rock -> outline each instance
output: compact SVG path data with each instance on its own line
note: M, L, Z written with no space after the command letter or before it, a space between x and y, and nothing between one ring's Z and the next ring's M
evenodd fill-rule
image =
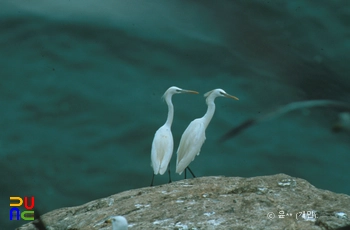
M318 189L303 179L296 178L283 174L250 178L228 177L204 177L179 181L154 187L149 187L131 190L93 201L80 206L63 208L44 214L42 218L48 229L67 229L71 230L84 229L112 229L111 225L105 221L111 216L120 215L125 216L129 223L129 229L261 229L334 229L350 224L350 196L343 194L337 194L329 191ZM17 229L36 229L29 223ZM284 218L279 217L283 210Z

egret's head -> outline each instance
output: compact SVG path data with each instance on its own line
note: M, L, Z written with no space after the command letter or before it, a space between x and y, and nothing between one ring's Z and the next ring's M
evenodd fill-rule
M169 95L171 96L175 94L185 93L198 94L198 92L197 91L189 90L182 89L175 86L173 86L168 89L166 91L163 96L163 98L165 98Z
M240 100L236 97L228 94L222 89L216 89L212 90L204 94L204 97L207 97L207 100L209 96L213 98L220 97L224 97L231 98L236 100Z
M112 223L112 229L115 230L127 230L128 228L128 223L125 217L121 216L114 216L112 217L108 220L106 222Z

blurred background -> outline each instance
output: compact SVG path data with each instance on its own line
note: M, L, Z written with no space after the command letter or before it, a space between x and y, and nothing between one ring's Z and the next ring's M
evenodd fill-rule
M22 225L25 221L9 221L9 196L35 196L35 207L42 213L59 208L78 205L127 190L149 186L153 171L150 165L151 143L156 130L165 123L168 108L160 96L171 86L200 91L200 95L174 95L175 116L172 128L175 153L183 131L193 119L203 116L207 108L203 94L212 89L221 88L240 99L236 101L225 98L216 98L216 112L206 132L207 139L200 154L190 165L197 177L219 175L239 177L250 177L283 173L305 179L316 187L339 193L350 194L349 174L350 132L333 133L331 128L337 121L340 110L321 108L299 110L275 120L260 124L223 143L217 142L223 134L246 120L291 102L315 99L329 99L350 102L350 1L218 1L150 1L36 0L32 1L2 0L0 12L0 151L1 225L8 229ZM174 181L183 179L183 175L174 175L176 152L170 165ZM165 175L155 177L155 185L167 183L169 177Z

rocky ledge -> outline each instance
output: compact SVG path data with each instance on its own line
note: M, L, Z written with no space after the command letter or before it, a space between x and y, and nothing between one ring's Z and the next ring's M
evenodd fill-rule
M45 214L41 217L48 229L65 229L70 230L87 229L112 229L111 224L106 222L111 216L122 215L128 219L129 229L253 229L336 229L350 224L350 196L319 189L302 179L296 178L283 174L276 175L249 178L229 177L206 177L189 179L153 187L149 187L131 190L93 201L80 206L63 208ZM29 223L17 229L36 229Z

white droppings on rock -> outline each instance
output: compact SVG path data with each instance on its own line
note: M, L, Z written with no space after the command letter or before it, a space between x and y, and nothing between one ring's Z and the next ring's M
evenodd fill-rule
M185 201L181 200L176 200L176 203L183 203Z
M214 212L206 212L208 213L204 213L204 215L209 216L207 217L214 215L216 213Z
M152 223L155 225L159 225L163 223L163 221L159 221L157 220Z
M163 223L173 220L171 219L165 219L163 220L157 220L152 223L155 225L165 225Z
M110 206L114 204L114 199L112 198L110 198L108 204L108 206Z
M189 227L185 224L180 223L182 222L178 222L175 224L175 228L176 227L182 230L187 230L188 228Z
M278 185L282 187L291 186L295 186L296 184L296 180L292 179L288 179L290 178L286 179L282 179L282 180L278 182Z
M221 223L225 222L225 219L221 218L217 219L214 219L203 222L199 222L198 224L205 225L220 226L221 224Z
M145 205L139 204L135 204L135 207L139 209L142 208L146 208L150 207L150 204Z
M194 200L190 201L186 204L192 205L196 204L196 201Z
M256 193L260 195L261 194L265 194L266 193L268 189L265 187L258 187L258 192Z
M215 220L216 219L212 220L209 220L208 223L210 225L219 226L223 221L221 219Z
M346 213L342 212L336 212L334 213L337 218L343 219L347 219L348 217Z

